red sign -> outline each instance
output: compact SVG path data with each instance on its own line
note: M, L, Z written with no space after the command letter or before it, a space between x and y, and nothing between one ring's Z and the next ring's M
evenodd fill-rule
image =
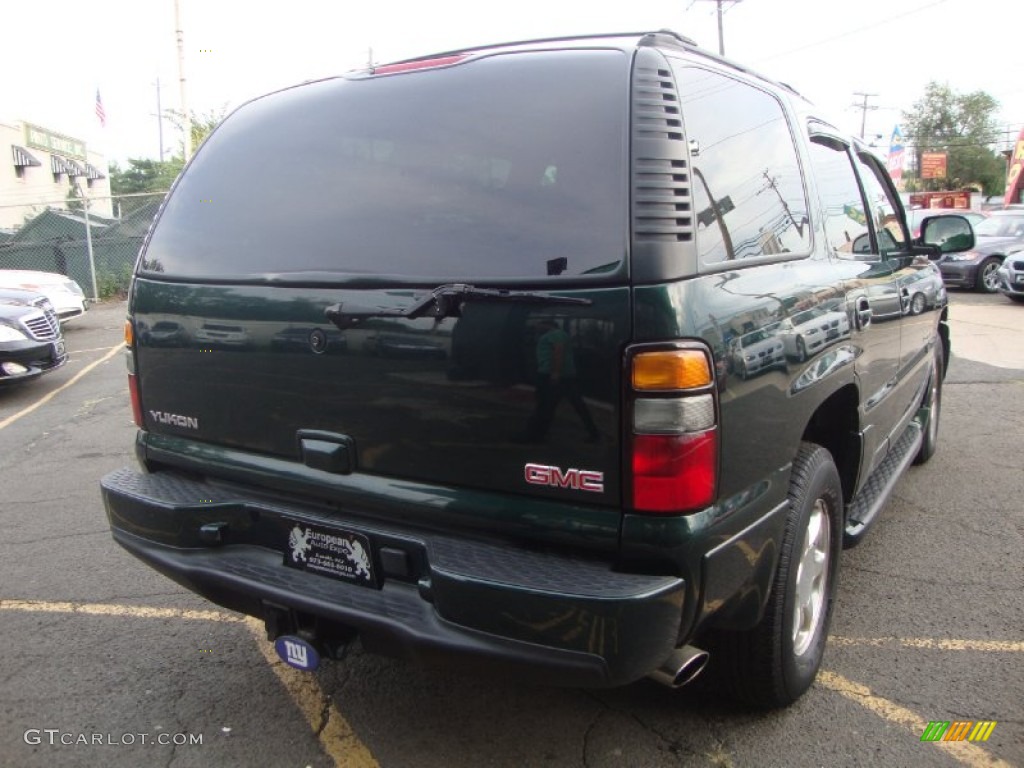
M922 153L921 160L921 179L934 179L945 178L947 174L947 157L946 153Z
M1021 189L1024 185L1024 153L1024 129L1022 129L1017 141L1011 160L1006 183L1006 190L1004 200L1004 205L1008 205L1019 201Z

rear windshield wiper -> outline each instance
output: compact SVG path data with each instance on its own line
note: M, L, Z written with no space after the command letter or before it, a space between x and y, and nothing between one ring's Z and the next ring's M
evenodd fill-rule
M586 306L592 303L589 299L578 298L503 289L478 288L467 284L454 283L439 286L414 303L405 308L375 308L342 303L329 306L325 310L326 317L340 329L352 327L369 318L378 317L390 317L408 319L428 317L438 320L449 317L461 317L463 304L470 301L481 302L505 302Z

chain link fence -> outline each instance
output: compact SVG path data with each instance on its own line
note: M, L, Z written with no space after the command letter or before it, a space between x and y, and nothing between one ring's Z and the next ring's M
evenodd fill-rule
M140 246L166 193L144 193L104 198L90 198L88 208L79 201L41 202L32 204L0 205L0 219L5 225L0 230L0 269L32 270L62 273L75 280L91 299L102 299L126 295L131 275Z

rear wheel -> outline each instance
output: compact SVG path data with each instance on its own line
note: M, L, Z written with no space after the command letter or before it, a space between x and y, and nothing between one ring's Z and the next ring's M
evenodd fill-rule
M724 632L716 636L712 663L720 662L719 674L735 696L746 703L763 708L787 706L797 700L813 682L820 667L832 612L842 534L843 501L839 476L830 453L818 445L803 443L794 461L789 494L790 506L772 590L761 621L753 629L743 632Z
M912 297L910 305L910 315L920 315L925 310L926 304L926 299L923 293L917 292Z
M926 423L922 425L924 429L924 434L921 446L913 464L920 465L926 463L935 452L937 446L938 432L941 409L942 391L944 364L944 355L942 345L936 342L933 358L932 368L930 372L928 388L925 394L922 406L929 409Z
M976 290L980 292L993 293L998 290L999 282L998 270L1000 266L1000 261L995 258L988 258L982 262L978 269L975 286Z

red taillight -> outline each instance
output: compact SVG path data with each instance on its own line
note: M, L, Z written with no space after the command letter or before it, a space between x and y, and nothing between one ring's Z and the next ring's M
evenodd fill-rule
M143 428L143 420L141 404L138 387L137 378L134 374L128 374L128 381L130 398L134 422L138 428Z
M134 345L134 329L131 319L126 319L124 326L125 357L128 374L128 382L130 398L134 422L138 428L143 428L143 420L141 402L135 368Z
M634 350L630 358L632 393L632 443L631 466L632 507L637 511L664 514L680 514L699 510L713 503L716 493L718 461L717 426L718 407L710 351L704 345L686 344L669 348L653 346Z
M717 434L714 430L698 434L668 435L635 435L633 443L633 507L638 510L653 512L677 512L704 508L714 500L717 459Z
M455 55L390 64L374 67L371 73L375 75L389 74L441 67L454 64L466 58L465 54Z

